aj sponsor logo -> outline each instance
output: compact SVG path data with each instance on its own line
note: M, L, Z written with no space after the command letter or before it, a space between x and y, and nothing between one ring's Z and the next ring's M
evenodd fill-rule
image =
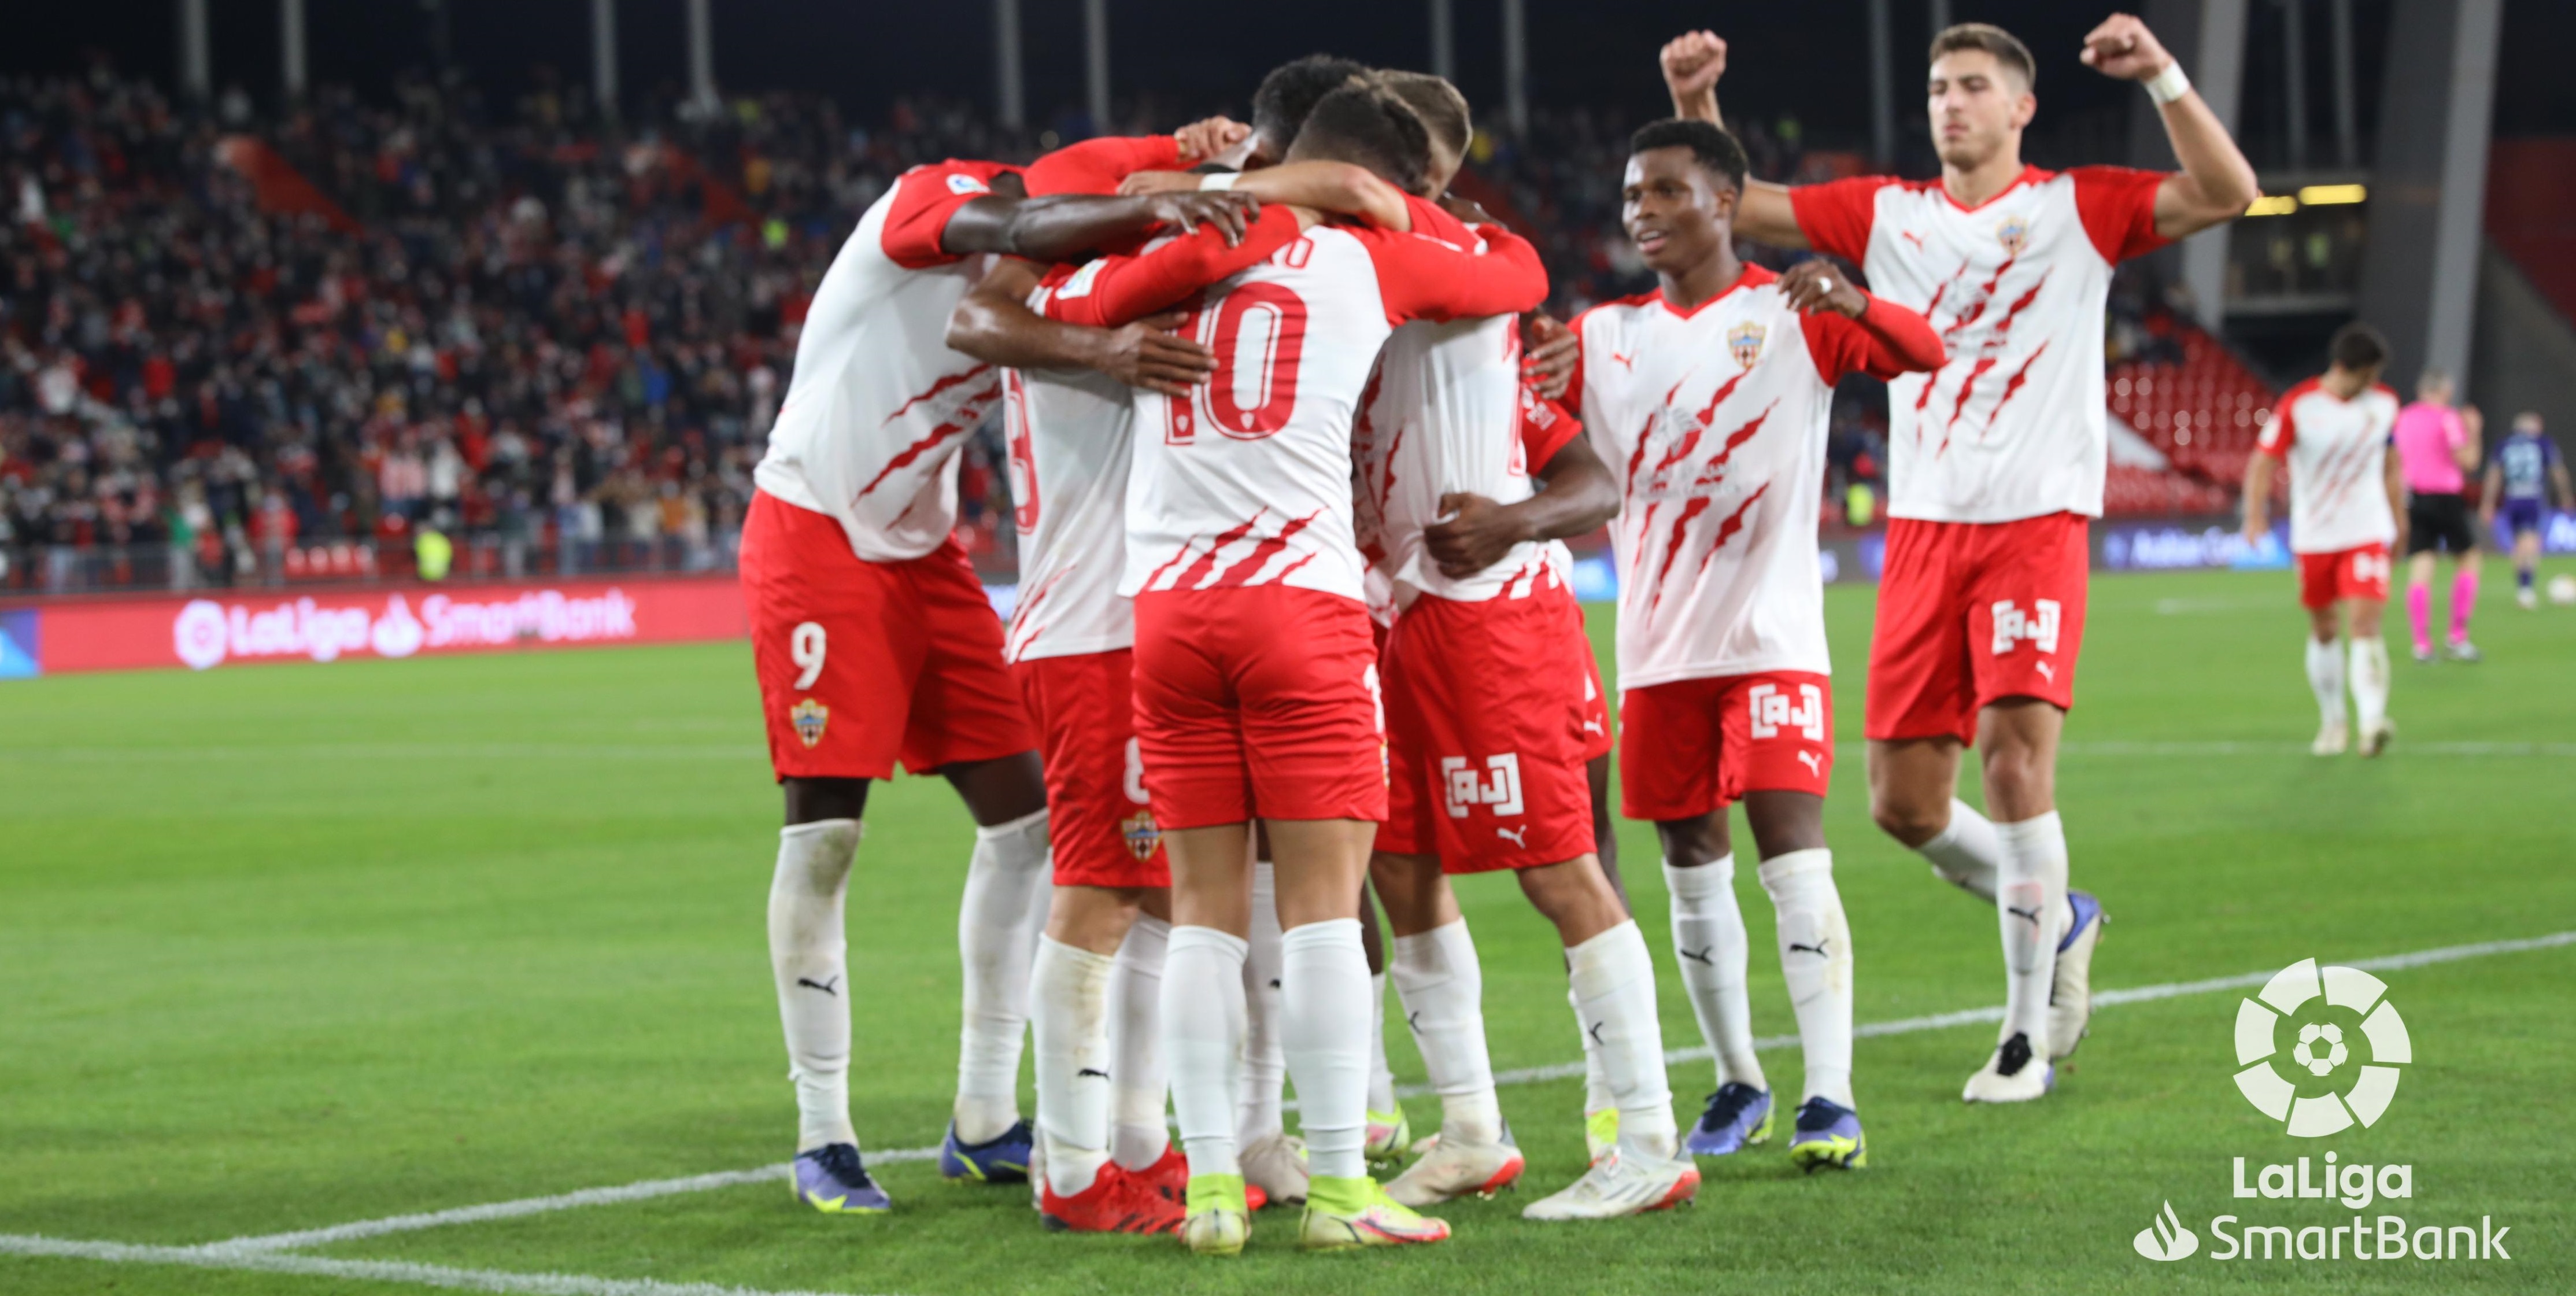
M2258 1164L2266 1158L2232 1157L2227 1188L2230 1199L2275 1202L2260 1220L2233 1213L2215 1214L2195 1231L2170 1202L2131 1240L2134 1251L2147 1260L2324 1262L2433 1261L2510 1261L2507 1226L2497 1226L2490 1215L2439 1220L2365 1211L2418 1197L2414 1167L2407 1163L2371 1164L2345 1160L2336 1149ZM2294 1138L2314 1139L2380 1123L2392 1104L2403 1068L2415 1061L2411 1039L2383 981L2361 970L2304 960L2284 969L2239 1005L2235 1023L2236 1087L2245 1099ZM2301 1218L2299 1202L2339 1208L2337 1219Z

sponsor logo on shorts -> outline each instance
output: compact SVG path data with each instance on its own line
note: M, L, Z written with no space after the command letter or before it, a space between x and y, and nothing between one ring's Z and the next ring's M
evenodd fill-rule
M812 750L824 736L829 717L829 707L809 697L799 701L789 712L791 721L804 747Z
M1439 767L1443 778L1447 814L1453 818L1467 818L1471 806L1489 806L1497 816L1509 817L1525 813L1518 753L1507 753L1484 758L1481 769L1471 765L1468 756L1442 757Z
M1752 740L1775 739L1784 728L1796 731L1810 741L1824 741L1825 708L1821 688L1813 684L1797 684L1794 700L1776 684L1764 683L1751 687L1746 694ZM1813 753L1800 753L1803 758Z
M1122 837L1131 855L1139 862L1151 857L1159 844L1160 830L1150 811L1141 811L1121 822Z
M2031 612L2026 613L2012 600L1999 600L1992 604L1993 630L1991 649L1993 655L2007 655L2022 641L2034 642L2040 652L2053 654L2058 648L2062 609L2059 600L2036 599Z

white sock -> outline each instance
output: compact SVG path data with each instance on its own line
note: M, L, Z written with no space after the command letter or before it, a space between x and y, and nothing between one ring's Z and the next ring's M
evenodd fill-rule
M1749 939L1733 888L1735 865L1731 854L1704 866L1682 868L1665 861L1664 874L1671 900L1671 925L1681 976L1705 1041L1716 1056L1718 1082L1736 1081L1767 1092L1768 1086L1753 1050L1748 991Z
M2307 676L2320 709L2323 724L2332 727L2345 723L2345 658L2334 641L2320 642L2311 636L2306 639L2305 663ZM2354 640L2352 647L2356 676L2360 674L2360 640Z
M1502 1129L1481 1009L1481 967L1464 919L1415 935L1394 939L1390 972L1400 995L1410 1031L1443 1106L1443 1139L1488 1145L1500 1140Z
M1942 832L1916 849L1929 860L1935 875L1993 904L1996 893L1996 877L2002 854L1995 827L1981 812L1955 797L1951 800L1949 822Z
M1386 994L1389 977L1381 971L1370 976L1370 1019L1367 1097L1368 1111L1391 1112L1395 1110L1394 1078L1387 1060L1385 1043Z
M1758 877L1775 906L1780 959L1798 1025L1805 1069L1802 1099L1821 1096L1848 1109L1854 1107L1850 1078L1852 1063L1853 954L1846 915L1832 876L1832 851L1820 848L1787 853L1761 863Z
M1307 1142L1309 1171L1314 1176L1352 1178L1365 1176L1367 1088L1367 996L1371 982L1357 919L1340 919L1306 924L1283 934L1282 1038L1289 1069L1299 1097L1301 1130Z
M1197 926L1172 927L1162 987L1161 1018L1163 1053L1171 1078L1173 1104L1191 1174L1240 1174L1234 1127L1238 1063L1244 1036L1245 1001L1242 992L1246 941L1217 929Z
M1163 920L1139 913L1114 959L1107 991L1112 1090L1111 1158L1129 1170L1144 1170L1159 1161L1168 1149L1167 1079L1160 1042L1160 996L1171 926Z
M2008 975L2006 1019L1999 1039L2026 1032L2036 1053L2044 1057L2048 1044L2048 1010L2058 940L2067 921L2068 862L2061 817L2054 811L2031 819L1994 825L2004 853L1998 873L1998 917Z
M2385 721L2390 685L2389 658L2384 638L2364 638L2354 637L2350 643L2350 678L2360 725L2367 731Z
M856 1143L846 1091L852 1032L847 993L844 903L847 879L863 829L854 819L829 819L783 828L768 904L769 947L783 1030L799 1107L799 1153L836 1143Z
M1282 1104L1286 1065L1281 1043L1282 934L1275 907L1275 870L1270 862L1255 862L1253 876L1247 956L1242 967L1242 982L1247 1002L1247 1025L1241 1071L1242 1083L1236 1125L1238 1142L1247 1147L1264 1136L1285 1132Z
M1047 813L1043 810L1006 824L978 828L960 908L958 933L964 976L963 1010L957 1092L952 1112L960 1141L973 1145L1001 1136L1018 1120L1017 1083L1029 1007L1030 969L1051 891Z
M1569 981L1587 1032L1596 1043L1620 1118L1619 1144L1631 1154L1668 1160L1677 1154L1677 1130L1664 1063L1651 957L1639 927L1631 919L1569 950Z
M1609 1083L1597 1043L1585 1026L1579 998L1569 984L1567 1001L1573 1011L1584 1053L1585 1073L1584 1109L1586 1116L1598 1111L1614 1109L1617 1104Z
M1035 1008L1032 1020L1036 1079L1038 1131L1044 1145L1044 1173L1049 1186L1060 1196L1073 1196L1089 1188L1109 1156L1111 1074L1107 1019L1107 993L1114 959L1042 936L1033 969Z

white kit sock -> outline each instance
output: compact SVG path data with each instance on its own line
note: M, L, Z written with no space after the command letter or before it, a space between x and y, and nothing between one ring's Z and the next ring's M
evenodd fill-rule
M1144 1170L1159 1161L1168 1149L1167 1078L1160 1042L1160 997L1171 927L1166 921L1139 913L1115 958L1107 987L1112 1089L1111 1157L1128 1170Z
M1390 971L1405 1010L1408 1026L1443 1107L1442 1137L1466 1143L1489 1144L1499 1141L1502 1129L1481 1008L1482 979L1478 954L1463 919L1414 936L1398 937L1392 943Z
M1769 1088L1754 1053L1748 993L1749 940L1733 887L1735 865L1731 854L1706 865L1684 868L1665 861L1664 874L1671 900L1671 928L1682 979L1705 1041L1716 1056L1718 1081L1736 1081L1765 1091Z
M1114 959L1042 936L1033 969L1035 1010L1032 1020L1039 1134L1044 1146L1044 1176L1056 1195L1070 1197L1088 1189L1109 1157L1111 1083L1107 993Z
M1247 1004L1247 1026L1241 1072L1242 1083L1236 1127L1238 1142L1247 1147L1262 1137L1284 1131L1283 1094L1287 1069L1281 1045L1282 934L1275 907L1275 867L1269 862L1254 863L1246 959L1242 968L1242 982Z
M1569 950L1569 980L1587 1033L1595 1040L1620 1118L1619 1144L1632 1154L1660 1160L1676 1156L1678 1139L1657 1014L1651 956L1638 926L1631 919Z
M2006 1019L2000 1038L2026 1032L2036 1053L2045 1057L2050 1041L2048 1011L2058 941L2067 920L2068 862L2061 817L2054 811L2031 819L1994 825L2003 848L2003 862L1999 869L1998 918L2008 976Z
M2320 709L2322 723L2329 726L2345 723L2345 670L2344 655L2336 642L2320 642L2311 636L2306 639L2305 663L2307 676ZM2355 640L2352 646L2358 676L2360 642Z
M2350 677L2359 721L2364 730L2374 728L2385 720L2390 686L2389 658L2384 638L2374 637L2365 639L2355 637L2350 643Z
M799 1153L834 1143L857 1143L849 1113L847 1082L852 1030L848 999L844 921L845 884L863 831L860 822L850 819L829 819L783 828L768 903L769 946L780 1013L799 1109Z
M1365 1155L1368 1059L1366 999L1371 981L1357 919L1338 919L1306 924L1283 933L1283 1042L1289 1070L1299 1096L1301 1129L1307 1142L1310 1175L1355 1178L1366 1175Z
M1939 877L1990 903L1994 903L2002 849L1994 826L1981 812L1955 797L1951 800L1949 822L1943 831L1917 848Z
M960 908L958 928L964 987L957 1095L952 1113L961 1142L984 1143L1007 1132L1018 1119L1017 1081L1028 1014L1031 964L1051 892L1048 814L1043 810L1010 823L978 828Z
M1161 1017L1163 1054L1171 1079L1173 1104L1191 1174L1239 1174L1235 1128L1239 1060L1244 1038L1245 1005L1242 977L1247 942L1213 927L1176 926L1171 930L1162 988Z
M1370 976L1370 1018L1367 1097L1368 1111L1392 1112L1396 1105L1393 1076L1387 1058L1385 1044L1386 993L1388 986L1388 974L1381 972Z
M1798 1026L1805 1071L1802 1099L1821 1096L1849 1109L1855 1105L1851 1091L1853 984L1853 955L1847 918L1833 878L1831 850L1819 848L1786 853L1760 864L1759 877L1775 908L1781 965Z

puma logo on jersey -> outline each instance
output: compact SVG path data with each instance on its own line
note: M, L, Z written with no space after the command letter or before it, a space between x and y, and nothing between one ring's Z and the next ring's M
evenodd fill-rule
M837 998L836 984L841 980L840 976L834 976L826 982L817 982L811 979L800 977L797 982L798 986L817 990Z
M1899 236L1912 244L1918 252L1924 251L1925 241L1923 236L1914 230L1899 231Z
M1498 837L1510 840L1517 846L1526 849L1525 835L1528 830L1526 826L1516 829L1496 828Z
M1993 624L1991 653L1998 656L2010 653L2022 641L2034 643L2042 653L2053 654L2058 648L2062 613L2060 601L2050 599L2035 599L2032 612L2024 613L2013 600L1998 600L1991 605Z
M1633 355L1614 352L1610 352L1610 359L1625 368L1633 369Z
M1803 750L1796 753L1797 759L1808 767L1812 776L1821 777L1821 758L1819 753Z

